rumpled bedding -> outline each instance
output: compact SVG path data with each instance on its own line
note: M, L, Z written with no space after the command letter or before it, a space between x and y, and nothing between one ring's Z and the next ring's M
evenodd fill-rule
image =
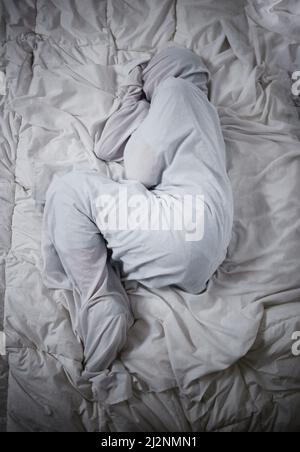
M14 431L300 431L300 376L299 357L292 355L292 333L300 331L299 232L300 214L299 115L293 99L291 74L299 68L299 6L297 1L175 0L86 1L28 0L22 2L1 0L0 69L5 73L6 89L0 100L1 139L0 144L1 209L0 252L0 298L7 336L9 371L2 357L0 363L0 425L4 430L7 395L7 430ZM128 68L148 59L167 41L177 42L203 57L211 73L210 98L217 107L226 144L228 173L233 187L235 211L233 233L226 259L212 279L205 293L193 296L176 289L150 289L136 283L127 287L135 320L123 351L100 383L103 393L98 404L80 390L78 382L82 371L83 349L72 330L68 306L72 305L72 293L67 290L47 290L42 281L40 245L43 208L46 192L54 175L62 175L74 169L94 171L118 180L124 176L123 164L102 162L94 152L108 117L118 108L128 84ZM246 323L239 323L242 313Z
M153 57L143 72L143 92L148 93L151 104L146 106L147 115L141 114L144 119L135 130L124 148L125 179L117 182L91 171L73 171L61 177L55 177L47 192L43 220L42 236L43 282L49 289L68 289L73 291L74 301L70 308L73 331L82 341L84 352L84 379L93 382L93 392L101 402L113 397L114 390L108 391L103 398L103 373L111 380L110 367L126 344L129 329L133 323L129 301L121 282L137 282L151 289L174 286L192 294L199 294L205 290L208 282L225 258L231 235L233 215L232 188L226 169L226 152L217 111L207 99L206 73L201 73L203 66L201 59L188 50L171 47L163 50ZM122 104L122 109L115 112L105 126L102 136L106 136L105 146L98 148L106 158L106 146L111 159L110 140L114 148L114 135L127 137L126 126L132 111L131 91ZM195 81L187 74L191 65L198 73L191 71ZM155 382L158 392L161 386L159 375ZM226 328L220 335L222 342L228 333ZM129 395L118 393L118 398L124 400ZM169 67L171 62L176 64L178 71ZM172 365L180 368L183 364L173 361ZM243 314L238 325L246 323ZM133 117L138 119L134 108ZM215 331L211 329L210 334L215 336ZM217 352L220 345L216 342Z

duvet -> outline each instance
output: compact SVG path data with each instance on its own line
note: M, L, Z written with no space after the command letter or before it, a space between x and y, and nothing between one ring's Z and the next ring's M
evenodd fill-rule
M0 430L17 431L300 431L300 384L298 334L300 330L300 239L300 211L299 100L292 75L299 71L300 51L299 2L295 0L129 0L62 0L0 0L0 69L3 74L0 98L0 331L5 331L7 356L0 356ZM126 166L131 178L136 178L134 164L122 161L126 145L147 119L149 103L148 94L140 98L140 76L154 56L169 43L189 49L204 62L210 74L209 99L217 111L225 144L226 169L232 188L234 211L231 237L225 258L201 293L193 293L176 286L163 286L131 279L125 267L108 252L109 262L113 268L111 293L119 286L118 294L130 303L130 315L124 304L126 329L116 328L120 342L127 341L113 363L93 377L92 383L84 376L86 356L76 326L78 297L53 251L56 272L51 290L45 284L41 244L46 193L51 185L75 172L93 174L90 179L127 184L149 192L142 183L127 181ZM108 127L118 113L122 119L122 105L129 105L131 114L123 117L125 127ZM88 199L88 192L81 191L74 199ZM146 261L147 249L136 255ZM180 114L180 108L170 101L170 105ZM159 118L162 123L168 118L164 114Z
M205 80L207 71L201 72L203 65L201 59L188 50L171 47L158 53L141 74L145 82L143 87L151 106L144 104L147 111L139 120L131 91L125 98L121 110L115 112L104 129L103 147L98 145L98 153L107 160L121 153L116 147L114 137L128 137L122 118L127 123L133 109L134 119L141 122L126 142L124 150L125 169L128 181L115 182L91 172L72 172L52 182L46 197L42 246L44 281L50 289L73 289L75 303L72 309L75 333L82 339L85 352L85 378L92 380L112 364L126 343L128 330L132 325L133 320L127 295L108 257L109 249L112 261L119 265L121 278L130 281L136 281L151 289L176 286L189 293L199 294L204 291L210 278L225 258L231 235L233 208L231 188L225 165L225 146L217 113L208 100ZM109 146L109 141L116 148L113 153ZM118 143L122 148L122 140L118 139Z

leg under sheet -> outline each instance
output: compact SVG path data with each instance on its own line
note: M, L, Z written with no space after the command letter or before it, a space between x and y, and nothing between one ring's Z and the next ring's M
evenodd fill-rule
M108 367L116 358L118 351L125 345L128 329L133 322L128 298L119 278L109 260L105 241L94 221L94 213L92 207L94 193L101 189L102 178L94 173L78 173L74 172L54 181L48 190L46 206L44 214L43 243L44 278L49 288L68 288L73 290L75 306L71 314L74 330L81 340L84 346L85 376L89 379ZM97 185L93 191L93 183Z

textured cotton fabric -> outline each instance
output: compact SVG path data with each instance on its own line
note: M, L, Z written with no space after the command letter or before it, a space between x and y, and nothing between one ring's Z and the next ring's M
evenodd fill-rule
M300 330L300 201L299 117L291 96L291 74L300 68L300 5L298 0L163 0L84 0L1 0L0 5L0 69L6 73L6 96L0 96L0 211L0 329L6 329L9 367L0 357L0 430L6 425L5 408L9 431L139 431L144 432L173 431L300 431L300 374L299 357L292 355L293 333ZM129 85L138 83L127 78L128 69L147 62L168 41L187 47L205 60L211 74L210 99L218 109L226 144L227 166L234 193L234 228L226 259L211 278L206 292L194 296L175 288L151 289L136 283L125 283L135 319L120 357L101 379L101 403L91 402L78 389L78 379L83 367L83 349L72 330L74 299L71 289L47 290L41 277L40 241L42 224L41 205L54 174L59 176L72 170L93 171L117 181L124 177L123 165L115 162L104 162L95 156L94 151L107 121L118 108ZM5 394L8 379L8 404Z
M151 96L151 103L146 117L127 142L124 155L127 174L132 180L116 182L92 172L72 172L54 181L49 189L45 206L43 248L44 268L43 273L46 284L53 288L70 288L74 291L75 301L73 320L74 329L83 342L85 353L85 376L92 379L111 365L126 342L126 334L132 323L129 302L120 280L137 281L151 288L162 288L172 285L193 294L201 293L206 287L207 282L224 259L231 235L233 211L231 188L225 165L225 147L217 114L204 92L195 84L188 80L171 76L158 81ZM97 202L103 194L115 200L142 196L145 202L141 207L142 211L151 205L151 216L159 211L164 218L170 201L187 195L201 198L201 216L197 214L195 227L204 228L200 235L192 239L187 237L187 230L159 230L104 227L105 210ZM188 58L181 61L183 67L190 58L195 59L187 50ZM199 74L202 79L201 62L199 58ZM170 58L174 58L174 51L169 48ZM155 187L151 192L145 187ZM196 209L196 204L189 207Z
M208 94L208 88L209 72L202 59L189 50L173 43L169 43L164 45L161 51L157 52L151 60L146 63L141 60L140 64L131 68L129 63L129 72L126 85L121 87L125 91L120 108L111 115L107 121L101 135L100 139L95 146L95 153L97 157L105 161L118 161L123 159L125 147L129 138L140 125L146 117L149 109L149 100L151 100L156 86L171 76L189 81L206 94Z

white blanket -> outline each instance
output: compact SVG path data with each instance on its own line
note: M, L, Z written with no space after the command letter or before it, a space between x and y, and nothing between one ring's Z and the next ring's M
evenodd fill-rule
M143 119L127 142L124 151L126 174L131 173L130 181L114 182L93 172L72 172L54 181L47 192L44 219L42 250L44 264L43 279L48 288L73 290L75 305L69 307L72 314L74 331L82 341L84 349L84 377L94 382L101 378L101 387L94 386L94 393L104 392L103 372L108 370L126 343L128 331L133 322L128 298L111 263L118 265L123 280L142 284L151 289L175 286L191 294L199 294L204 291L209 280L225 258L231 235L233 212L231 188L225 165L225 148L217 113L206 97L205 73L201 73L202 61L186 49L169 48L157 54L143 73L145 80L143 87L151 103L146 116L141 112ZM131 105L126 113L127 99L121 110L114 114L102 133L107 136L104 148L98 150L105 154L106 146L111 157L109 141L114 142L114 129L119 143L118 136L129 136L121 119L131 115ZM249 330L253 342L260 322L260 315L245 327L245 315L237 323L236 337L240 336L234 349L240 349L240 342L249 344ZM219 351L228 332L219 327L219 341L210 351L222 365L214 364L214 370L224 369L223 357L219 357ZM188 355L183 362L171 361L173 368L189 369ZM164 386L158 374L153 385L158 389ZM192 72L191 81L187 71L193 64L199 72ZM211 371L211 361L198 363ZM177 64L178 71L168 67L168 60ZM212 329L209 334L216 337L216 332ZM126 400L129 394L124 394L121 400ZM105 398L113 398L113 394L107 394ZM111 260L108 256L107 248L111 253ZM232 363L227 357L227 365ZM148 78L150 70L154 73Z
M175 0L85 1L29 0L18 2L1 0L7 26L0 33L1 70L6 69L7 91L1 115L3 139L1 143L1 256L1 293L5 299L5 314L9 351L8 429L13 431L110 430L183 431L261 431L299 430L300 383L299 358L292 353L293 333L300 330L299 237L300 206L299 119L291 94L291 73L299 69L298 1ZM72 329L68 308L74 302L71 290L47 290L42 283L40 245L42 218L41 205L54 174L60 176L72 170L92 170L117 181L124 177L122 164L101 162L93 152L108 118L118 107L126 90L128 68L147 62L160 46L168 41L175 41L203 57L211 73L210 98L218 110L226 145L227 168L233 189L235 212L232 238L226 259L213 278L204 294L191 296L178 288L152 289L133 283L126 286L135 320L124 350L103 382L103 403L90 403L90 387L83 395L78 389L82 372L83 350ZM118 375L118 388L113 392L113 375Z

